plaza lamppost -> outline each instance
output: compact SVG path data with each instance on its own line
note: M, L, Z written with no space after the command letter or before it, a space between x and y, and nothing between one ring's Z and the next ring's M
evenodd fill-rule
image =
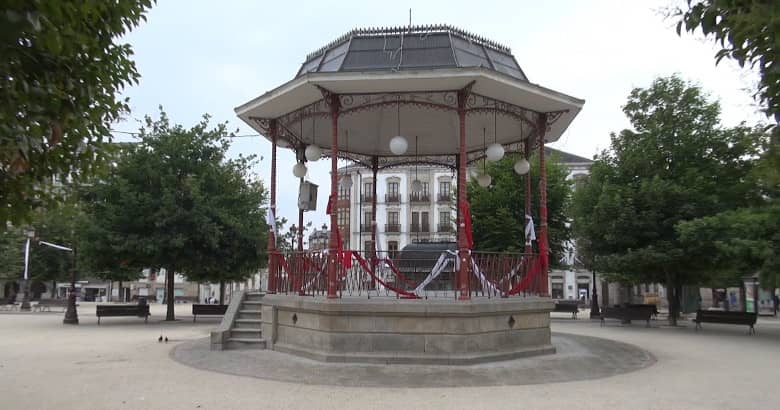
M71 282L70 293L68 297L68 301L66 307L66 312L63 321L64 324L79 324L76 306L76 289L75 285L77 280L77 254L75 246L71 248L56 244L44 241L39 241L39 245L43 245L63 251L71 252L73 260L71 270Z
M593 290L592 291L591 304L590 319L600 319L600 310L598 302L598 296L596 280L596 272L594 268L592 271L592 286Z
M29 267L30 247L31 243L35 237L35 232L32 228L25 231L27 238L25 245L24 264L23 283L23 299L20 308L21 311L30 311L31 309L29 297Z

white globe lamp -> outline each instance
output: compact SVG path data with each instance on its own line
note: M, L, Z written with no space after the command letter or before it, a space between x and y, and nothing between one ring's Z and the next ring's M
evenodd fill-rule
M514 165L514 169L516 173L520 175L524 175L529 172L530 168L530 164L525 158L518 160Z
M305 156L308 161L313 162L317 161L321 158L322 152L321 148L316 145L312 144L312 145L307 146L305 150Z
M416 179L412 182L411 188L413 193L420 193L422 190L422 183L420 180Z
M492 182L492 178L490 175L486 174L482 174L477 177L477 181L478 185L484 188L488 187L490 186Z
M307 174L307 168L305 164L299 162L294 165L293 169L293 173L295 177L302 178Z
M493 143L487 147L486 153L486 157L488 161L498 161L503 158L505 151L502 145L497 143Z
M342 189L347 191L351 189L353 182L351 176L347 175L345 175L341 178L340 182L340 186Z
M406 139L402 136L396 136L391 139L389 144L390 150L393 154L398 155L403 155L407 151L408 147L408 143Z

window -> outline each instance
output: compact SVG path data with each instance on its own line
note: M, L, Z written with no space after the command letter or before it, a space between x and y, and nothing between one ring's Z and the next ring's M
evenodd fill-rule
M349 199L350 195L350 189L346 189L340 184L339 183L338 192L338 198L341 199Z
M421 215L421 223L420 227L422 232L429 232L429 213L427 212L422 212Z
M340 227L349 225L349 210L347 209L339 209L337 213L337 223Z
M392 211L387 213L387 222L385 232L400 232L399 212L395 211Z
M399 212L388 212L388 223L391 224L399 224Z
M397 182L388 182L388 195L390 196L397 197L399 194L399 183Z
M391 259L395 259L398 253L398 249L399 245L397 241L388 241L387 243L388 255Z
M438 232L452 232L452 227L450 221L451 216L449 211L443 211L439 213L439 221Z
M411 215L412 222L411 223L411 229L409 229L413 232L419 232L420 230L420 222L419 224L420 218L420 213L418 212L412 212Z
M551 288L551 297L554 299L563 299L564 290L563 287L563 283L557 283L553 282Z
M449 197L451 194L451 182L449 181L440 181L439 184L439 195L441 196L445 196Z
M422 188L420 192L422 196L427 197L429 193L429 183L427 182L422 182Z
M364 244L364 252L367 254L373 252L373 242L371 241L365 241Z
M363 189L362 196L361 200L364 202L369 202L372 200L373 196L373 182L365 182L363 185Z

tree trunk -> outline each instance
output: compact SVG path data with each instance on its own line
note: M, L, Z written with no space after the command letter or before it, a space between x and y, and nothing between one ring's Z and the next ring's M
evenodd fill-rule
M225 287L225 283L224 281L220 281L219 284L220 293L219 300L219 304L222 305L224 304L224 297Z
M166 321L175 321L174 302L174 287L175 277L174 279L175 271L175 267L172 266L167 270L166 275L167 286L166 289L166 298L167 306Z
M123 283L120 279L120 281L118 281L118 291L119 301L121 302L125 302L125 297L124 299L125 294L123 288Z
M52 280L52 286L50 294L51 294L51 298L54 299L56 298L56 294L57 290L56 285L56 280Z
M667 297L669 308L669 326L677 326L677 318L679 314L679 298L680 296L678 290L680 288L677 284L674 275L668 273L666 274L667 282L666 280Z

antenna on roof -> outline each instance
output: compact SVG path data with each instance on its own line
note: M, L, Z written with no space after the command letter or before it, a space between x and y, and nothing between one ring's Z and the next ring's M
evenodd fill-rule
M409 30L411 33L412 29L412 10L410 7L409 12Z

